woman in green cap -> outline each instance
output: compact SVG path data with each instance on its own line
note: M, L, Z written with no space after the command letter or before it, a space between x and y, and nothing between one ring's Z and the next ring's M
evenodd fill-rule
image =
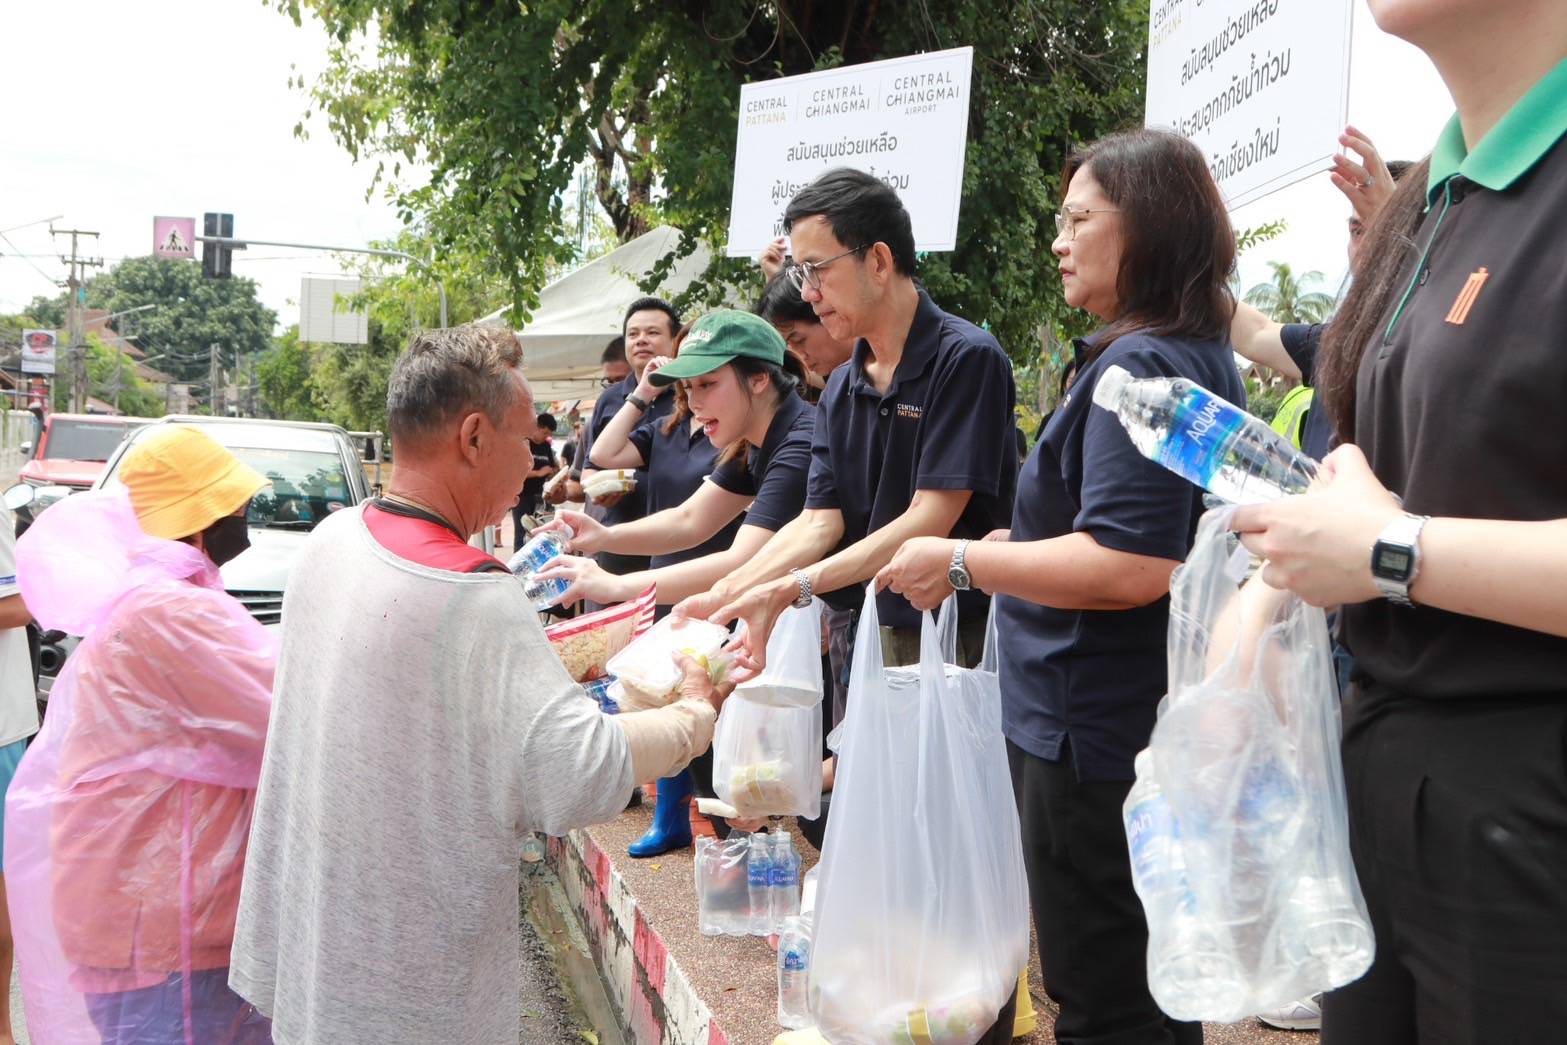
M648 367L650 384L667 387L681 381L692 421L718 451L717 464L684 502L632 522L606 527L582 513L565 511L543 530L568 524L575 535L568 546L579 557L603 551L660 557L704 544L730 524L741 522L734 540L723 550L675 564L619 576L605 572L590 559L563 555L545 573L571 581L561 602L585 598L606 603L625 601L656 583L658 604L667 606L703 590L757 552L777 529L798 515L803 506L815 410L801 397L805 369L770 323L750 313L722 309L701 318L691 328L676 359ZM594 444L595 456L605 443L612 443L602 467L632 467L646 464L624 434L625 448L613 445L617 417Z
M718 452L717 463L684 501L634 521L606 527L582 513L562 511L550 526L569 525L574 535L568 544L574 553L554 560L542 574L570 580L561 602L584 598L604 603L623 602L656 583L658 602L665 607L708 587L753 555L803 509L815 411L802 397L806 370L770 323L751 313L723 309L693 323L675 360L649 365L644 380L667 388L680 381L692 422ZM694 786L689 772L660 782L652 829L628 849L631 856L653 856L691 844L686 808ZM655 556L650 570L619 576L606 572L587 555L602 551ZM739 530L724 548L670 565L660 557L702 545L735 524ZM595 463L605 468L644 464L640 458L597 459L601 447L615 444L618 416L594 443ZM637 406L629 400L621 413L630 414ZM705 766L697 760L691 768L700 774ZM702 792L711 795L710 781L703 781Z

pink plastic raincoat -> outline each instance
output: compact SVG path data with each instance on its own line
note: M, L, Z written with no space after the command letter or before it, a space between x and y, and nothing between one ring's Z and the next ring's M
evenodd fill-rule
M140 1042L197 1045L270 1041L269 1022L227 989L226 976L251 815L263 755L277 642L227 593L211 561L189 545L144 535L123 489L77 494L47 509L17 544L18 576L24 599L42 626L84 636L51 690L47 715L6 796L4 872L30 1035L38 1043Z

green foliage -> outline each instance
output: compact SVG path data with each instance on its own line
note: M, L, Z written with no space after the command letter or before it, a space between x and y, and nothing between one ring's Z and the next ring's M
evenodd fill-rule
M290 327L257 362L256 372L261 408L271 416L288 420L312 421L321 419L314 402L309 348L299 341L297 325Z
M1262 243L1276 239L1287 230L1287 220L1279 219L1256 226L1238 230L1236 236L1237 253L1244 253Z
M86 282L86 307L117 312L153 303L160 307L127 317L125 328L137 333L137 344L149 353L162 355L152 365L182 381L205 381L208 376L211 344L218 344L226 358L263 351L270 347L276 314L257 300L255 281L242 278L219 280L202 278L200 266L190 261L133 256ZM54 299L36 299L29 311L40 317L57 318L56 328L65 328L65 296Z
M85 355L89 395L111 404L117 403L123 413L131 416L150 417L162 416L165 411L164 399L148 384L136 375L134 359L107 343L94 332L89 332L85 339ZM64 411L70 410L70 383L66 376L65 349L60 352L61 376L52 382L53 410Z
M1278 381L1265 383L1254 377L1248 377L1245 382L1247 397L1247 411L1265 421L1271 422L1276 415L1284 398L1295 387L1295 383Z
M597 196L622 240L659 221L685 232L678 255L726 239L740 88L746 82L962 45L976 48L958 250L925 258L920 275L941 305L988 327L1021 363L1034 360L1040 328L1078 334L1090 319L1066 307L1050 252L1060 170L1071 146L1141 121L1147 6L1145 0L1005 0L985 5L962 0L778 0L692 0L677 5L595 0L495 4L478 0L272 0L297 22L307 14L320 19L335 42L325 74L309 89L315 115L353 156L374 156L408 223L422 223L436 255L493 258L520 319L537 303L537 292L559 267L577 260L576 228L565 228L564 200L573 195L580 162L594 162ZM747 260L719 258L679 304L712 304L724 282L760 286ZM404 165L416 162L431 173L423 184L404 179Z
M1321 283L1323 279L1321 272L1310 271L1297 276L1288 263L1268 262L1273 274L1272 281L1254 285L1244 296L1244 301L1260 310L1277 323L1322 323L1331 315L1335 301L1330 293L1309 289Z

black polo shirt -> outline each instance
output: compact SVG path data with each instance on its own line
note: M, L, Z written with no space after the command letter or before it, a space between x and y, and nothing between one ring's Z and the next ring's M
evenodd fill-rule
M1314 372L1325 324L1288 324L1281 327L1281 340L1285 350L1300 371L1302 384L1314 388ZM1319 461L1335 446L1332 426L1323 396L1314 392L1306 417L1301 443L1302 452Z
M743 518L744 523L775 532L798 516L804 506L816 410L798 395L789 395L775 413L761 446L750 448L743 463L737 457L719 465L710 477L715 485L727 492L754 499Z
M647 511L649 515L681 505L699 489L716 465L718 452L699 427L693 432L689 419L678 423L668 434L664 431L669 419L665 417L639 425L628 437L646 462L646 487ZM656 568L687 561L730 548L741 523L738 517L706 541L690 548L651 557L650 568ZM673 394L659 398L673 400Z
M620 382L603 391L596 402L572 474L580 480L583 470L595 470L591 462L591 450L594 441L623 406L628 396L635 392L639 381L633 372ZM635 474L638 486L611 508L602 510L601 521L607 526L642 518L648 513L645 471L638 469ZM674 405L673 392L660 395L643 415L642 423L658 420L672 412Z
M1429 207L1382 333L1366 348L1357 382L1356 438L1381 482L1403 497L1407 511L1423 515L1529 521L1567 518L1567 441L1562 430L1567 379L1567 67L1566 60L1532 88L1468 153L1455 116L1433 150L1428 195ZM1567 639L1426 607L1403 608L1381 599L1344 607L1343 634L1362 672L1395 691L1426 698L1530 696L1567 697Z
M545 485L550 477L546 476L535 476L525 480L520 497L519 507L525 512L529 512L536 508ZM532 469L546 467L556 463L551 441L536 442L529 440L532 454Z
M1184 562L1203 511L1201 490L1141 455L1113 414L1092 404L1092 388L1109 365L1120 365L1136 377L1184 376L1240 406L1246 395L1227 339L1201 340L1133 334L1117 339L1101 356L1083 368L1089 342L1076 342L1079 376L1050 418L1020 476L1011 529L1012 541L1036 541L1084 531L1103 548ZM1038 757L1057 762L1068 737L1079 781L1133 780L1133 757L1148 744L1158 702L1167 690L1166 649L1170 598L1126 611L1063 610L998 595L997 617L1004 732L1015 745Z
M869 344L859 339L849 362L833 371L818 405L805 507L840 510L845 527L840 549L855 543L905 513L918 489L974 491L950 536L977 539L1009 523L1018 463L1013 440L1015 389L1010 361L990 333L941 310L922 289L904 350L886 394L879 393L865 375ZM878 597L880 624L917 629L921 617L903 597L888 591ZM961 619L970 620L988 613L988 598L976 591L960 594ZM862 601L862 584L823 595L831 605L853 609Z

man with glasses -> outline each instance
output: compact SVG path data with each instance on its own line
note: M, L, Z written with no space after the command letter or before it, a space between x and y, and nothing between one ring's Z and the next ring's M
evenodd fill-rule
M763 661L772 626L781 612L818 594L830 605L858 610L866 582L888 563L903 541L918 536L960 537L953 568L962 571L965 544L1009 525L1018 469L1013 439L1015 388L1010 361L990 333L938 308L914 279L916 261L911 219L896 193L872 174L838 168L822 175L793 198L783 216L796 263L787 271L831 338L856 342L850 361L832 371L818 405L804 512L777 532L752 560L720 581L710 593L695 596L676 607L680 615L747 622L740 663ZM876 598L887 665L918 662L920 616L903 597L885 590ZM959 591L959 659L972 667L981 657L989 599L976 589ZM1011 1042L1015 1001L1008 1002L981 1043Z
M746 652L760 660L777 614L816 593L832 605L858 609L864 585L909 537L928 535L976 540L1009 524L1018 462L1013 442L1015 389L1010 362L992 335L940 309L915 281L915 252L910 217L893 189L860 170L828 171L794 197L784 215L796 263L787 271L831 338L856 341L851 359L833 371L819 402L805 512L780 530L752 561L722 580L712 592L681 604L683 615L747 621ZM884 591L877 600L888 664L918 661L920 615L900 596ZM960 597L959 657L974 664L981 652L989 600L979 591L962 591ZM954 568L963 567L961 545Z

